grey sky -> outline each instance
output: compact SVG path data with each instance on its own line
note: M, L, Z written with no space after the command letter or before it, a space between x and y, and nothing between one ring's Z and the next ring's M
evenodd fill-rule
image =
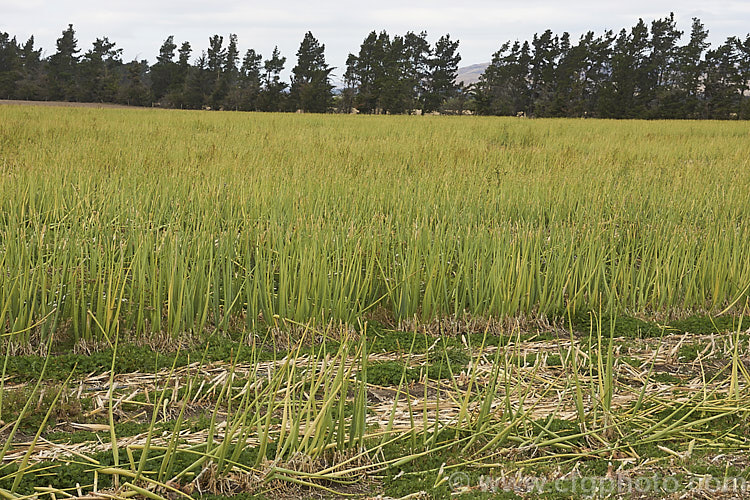
M73 23L82 52L87 50L96 37L107 36L124 50L124 60L147 59L152 63L165 37L173 33L178 44L185 40L191 41L195 55L206 49L209 35L237 33L241 52L251 47L268 57L275 44L287 58L287 70L293 66L298 44L308 29L326 46L327 61L338 68L333 74L341 75L348 52L356 52L363 38L372 30L386 30L391 34L427 30L431 42L447 32L460 41L461 66L488 61L495 50L506 40L528 39L535 33L549 28L558 33L569 31L574 38L590 29L598 32L632 26L640 16L647 21L666 16L674 10L680 29L689 32L691 17L699 17L710 31L710 41L716 44L733 35L745 36L750 30L750 1L728 0L711 1L683 0L679 2L656 0L631 0L611 2L583 0L568 1L538 0L491 1L487 0L427 0L416 1L382 0L373 2L292 0L269 2L246 0L201 1L197 0L104 0L0 0L0 30L15 35L22 41L33 34L47 56L55 51L55 41L68 23Z

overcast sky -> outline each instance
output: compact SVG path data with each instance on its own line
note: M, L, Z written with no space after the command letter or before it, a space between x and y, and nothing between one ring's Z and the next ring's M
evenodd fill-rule
M426 30L432 42L445 32L460 41L461 66L489 61L493 52L506 40L525 40L548 28L558 33L568 30L575 38L589 29L598 32L632 26L640 16L648 21L666 16L674 10L679 29L689 33L691 17L699 17L710 31L710 41L716 44L733 35L745 36L750 29L750 0L683 0L676 2L657 0L594 1L586 0L517 0L513 1L465 0L432 0L410 1L399 0L349 1L284 0L275 2L247 0L78 0L0 0L0 29L25 41L32 33L47 55L54 53L56 40L68 23L73 23L82 52L88 49L96 37L106 36L124 50L124 60L143 59L153 62L164 39L172 33L178 45L185 40L190 41L196 55L207 47L209 35L237 33L242 54L250 46L268 57L276 44L287 59L287 71L294 65L296 51L305 32L309 30L326 46L327 63L338 68L333 75L340 76L343 72L347 53L357 51L362 40L372 30L385 30L392 35Z

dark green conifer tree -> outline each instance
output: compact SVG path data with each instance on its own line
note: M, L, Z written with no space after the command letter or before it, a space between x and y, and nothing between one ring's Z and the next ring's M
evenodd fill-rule
M67 29L63 31L61 37L56 40L57 52L49 57L48 72L48 94L50 99L55 100L73 100L77 96L76 81L79 58L78 54L80 51L72 24L70 24Z
M423 97L423 112L430 112L438 110L443 102L455 95L457 87L456 77L458 72L458 67L461 57L458 51L459 41L452 41L447 33L436 42L432 55L428 62L428 74L426 80L426 92Z
M326 63L324 54L325 44L320 44L309 30L305 35L297 52L297 63L292 71L293 75L290 93L290 98L293 106L305 112L325 113L332 104L332 91L333 87L330 82L330 75L332 68Z

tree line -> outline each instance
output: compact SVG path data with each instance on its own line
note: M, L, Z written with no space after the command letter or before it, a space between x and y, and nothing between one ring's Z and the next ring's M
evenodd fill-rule
M511 115L523 112L532 116L563 117L642 118L654 119L683 118L750 119L750 86L750 34L745 39L730 37L721 45L711 50L707 41L708 31L698 18L693 19L690 32L682 45L683 32L677 29L674 14L648 24L641 20L629 30L623 29L618 33L608 31L598 36L589 31L574 44L569 34L555 35L549 30L526 42L505 43L494 55L476 88L475 101L477 113L486 114Z
M574 42L568 32L558 35L548 30L527 41L506 42L499 48L477 84L467 85L456 81L460 61L459 42L446 34L430 45L425 32L391 36L385 31L368 33L356 53L349 54L343 76L343 88L335 89L330 77L333 68L326 63L324 46L309 31L303 36L288 83L281 76L288 61L276 47L266 59L252 48L241 53L236 35L209 37L207 48L196 55L189 41L178 45L172 35L165 39L153 64L145 60L123 61L122 50L106 37L97 38L86 52L80 50L73 26L69 25L57 40L55 53L44 59L32 36L24 43L0 31L0 98L122 103L131 105L194 109L208 108L253 111L357 112L368 113L466 113L554 117L750 119L750 38L731 37L714 49L707 41L709 32L696 17L687 36L677 28L673 14L648 24L641 19L632 28L598 35L589 31Z
M23 45L7 33L0 32L0 98L10 99L121 103L131 105L194 109L208 108L253 111L303 111L308 112L349 111L363 105L363 112L405 112L425 108L434 111L453 90L459 57L456 52L458 45L447 35L441 38L433 51L424 33L391 38L385 33L372 34L364 41L359 56L350 56L347 68L347 82L362 84L362 90L347 89L337 94L331 82L332 67L325 60L325 47L309 31L305 34L296 54L297 60L288 83L281 78L287 61L276 46L267 60L252 48L240 54L237 35L209 37L207 48L194 58L190 42L175 43L174 36L168 36L161 46L155 62L150 66L146 60L123 62L121 49L107 37L97 38L90 49L81 53L73 26L69 25L57 40L55 53L44 59L32 36ZM384 74L374 67L384 61L372 59L383 55L378 50L385 50L394 55L398 44L405 60L392 61L396 64L413 63L406 74L389 65ZM383 98L380 94L387 86L390 98ZM383 79L401 79L400 83L385 83ZM376 51L369 48L372 41L377 42Z
M325 63L324 48L310 32L306 33L298 51L298 63L292 70L291 84L282 81L281 75L287 60L275 47L268 60L251 48L240 55L237 36L231 33L226 42L222 35L210 36L208 47L192 60L193 50L189 42L175 43L174 36L166 37L152 66L145 60L122 61L122 50L106 37L96 39L89 50L81 54L73 26L69 25L57 40L55 53L45 59L41 59L41 49L34 48L34 36L21 45L7 33L0 33L0 98L31 100L46 100L117 103L140 106L158 105L163 107L196 109L207 108L261 111L284 111L292 109L325 112L331 104L333 87L330 83L331 68Z

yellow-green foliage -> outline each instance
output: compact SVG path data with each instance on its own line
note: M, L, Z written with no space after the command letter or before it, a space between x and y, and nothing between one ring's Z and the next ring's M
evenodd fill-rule
M640 311L721 308L735 299L750 281L750 124L735 122L624 122L585 120L532 120L466 117L326 116L52 108L4 106L0 108L0 333L69 328L77 339L111 335L117 328L142 333L158 330L174 333L226 326L242 317L250 327L275 315L305 321L313 318L351 321L380 307L398 316L555 314L567 307Z

